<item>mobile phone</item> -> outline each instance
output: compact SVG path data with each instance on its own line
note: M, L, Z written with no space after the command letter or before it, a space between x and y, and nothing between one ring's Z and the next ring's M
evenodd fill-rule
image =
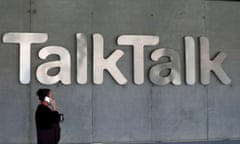
M44 101L45 101L49 103L50 103L50 98L46 96L44 99Z

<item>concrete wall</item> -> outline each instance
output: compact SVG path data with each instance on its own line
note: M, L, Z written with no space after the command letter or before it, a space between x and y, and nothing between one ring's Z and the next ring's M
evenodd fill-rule
M184 141L208 141L240 138L240 98L239 94L240 79L239 75L240 69L239 65L240 43L240 3L235 1L180 0L68 0L9 0L5 1L0 0L0 31L1 35L7 32L39 32L48 33L48 42L43 44L32 45L31 54L31 83L27 85L19 84L19 50L17 44L0 43L0 110L1 114L0 125L0 144L13 143L32 143L36 141L35 131L34 114L38 101L35 93L39 87L49 87L54 91L58 104L59 111L65 113L65 121L61 124L62 130L61 143L119 142L131 142ZM149 57L151 52L157 48L170 48L175 50L181 55L182 77L184 77L184 47L183 38L186 34L195 38L197 49L197 58L199 58L199 51L198 40L199 36L207 36L210 41L210 53L211 57L224 50L228 55L223 64L223 68L232 80L231 85L223 85L215 76L211 74L211 84L203 86L198 79L196 84L192 86L187 85L175 86L171 84L164 86L158 86L151 83L148 77L148 70L154 64ZM60 83L55 85L48 86L40 84L36 79L36 69L39 64L46 62L38 58L38 51L42 48L50 45L56 45L65 47L70 51L72 59L72 84L67 86ZM116 49L124 50L125 54L118 64L119 67L128 80L127 84L122 86L118 85L109 74L105 72L104 85L94 85L92 81L92 33L99 33L103 35L105 44L104 48L106 56ZM123 34L144 34L157 35L161 38L158 46L144 48L145 68L145 81L143 85L137 85L133 83L133 51L131 47L125 46L117 46L116 41L117 37ZM89 52L88 83L84 85L76 84L76 44L75 35L78 31L87 34ZM196 70L199 78L199 63Z

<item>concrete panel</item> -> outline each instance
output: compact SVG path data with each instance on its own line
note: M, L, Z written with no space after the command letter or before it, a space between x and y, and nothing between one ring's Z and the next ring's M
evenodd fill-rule
M18 31L29 31L29 25L30 27L29 18L29 12L28 14L29 6L29 1L27 0L19 0L17 1L13 0L10 0L6 1L1 1L0 10L1 15L0 16L1 19L0 24L0 30L1 32Z
M56 96L60 96L59 99L59 104L58 104L60 112L64 112L65 120L62 124L62 142L74 143L81 142L90 142L92 139L92 88L88 86L82 86L80 87L75 85L74 87L67 87L57 88L55 89L56 93Z
M93 124L93 140L99 142L115 142L122 141L120 142L137 141L150 141L151 132L150 109L150 89L146 87L125 86L123 87L115 86L110 83L106 82L104 86L96 87L94 89L94 95Z
M203 140L207 138L207 100L205 88L201 86L190 87L188 86L173 87L169 86L167 87L160 87L162 88L154 87L152 89L152 137L153 141L164 141L175 140L179 141L186 140L191 140L195 139L199 140Z
M47 1L49 0L38 1L36 0L33 5L33 9L37 10L36 11L32 18L32 28L34 32L45 32L49 33L49 40L54 42L63 46L66 46L66 41L68 41L72 43L74 42L74 34L78 32L88 33L91 32L92 27L91 25L92 21L91 16L92 5L91 1L87 0L83 0L73 1L69 2L68 0L60 0L62 1L57 0ZM70 50L73 46L71 44Z
M17 45L9 45L0 43L0 58L1 56L0 65L0 109L1 113L0 126L1 131L0 134L0 143L4 144L7 143L28 143L31 134L29 133L30 128L29 122L31 115L29 112L29 88L26 86L21 86L18 81L18 50ZM1 38L4 33L11 31L28 31L29 24L28 6L28 0L20 0L18 1L11 0L7 1L0 1L0 32Z
M93 17L92 15L93 21L93 31L103 33L108 37L108 36L113 34L117 36L117 35L122 34L154 34L152 24L152 3L147 3L143 0L135 0L131 1L125 0L120 1L116 0L106 0L104 1L93 1Z
M7 83L9 82L5 83L5 86L1 86L0 92L1 102L0 100L1 117L0 123L0 128L2 131L0 133L0 143L5 143L9 142L14 143L20 143L18 142L26 143L29 141L30 133L29 134L30 127L29 122L31 114L29 114L29 97L28 89L25 87L15 86L17 85L8 86L6 85L11 85ZM6 81L6 80L1 79L1 82Z
M183 140L187 141L195 139L199 140L203 140L207 139L207 92L205 88L199 84L199 67L197 67L197 83L193 86L188 86L185 84L184 57L183 37L186 35L193 36L195 40L196 48L196 54L197 62L199 62L198 36L205 35L205 5L204 1L162 1L157 4L155 2L155 7L161 5L161 7L168 7L167 9L155 8L154 17L155 30L160 36L160 47L172 49L176 50L179 54L181 58L181 68L182 85L178 87L170 84L166 86L153 86L152 91L152 141L166 141L170 140L179 141Z
M228 55L223 64L223 68L232 79L232 85L228 86L219 85L216 78L212 77L212 83L208 86L209 116L209 139L220 139L225 138L238 139L240 136L240 126L239 122L240 120L240 116L238 111L240 107L239 104L240 99L239 94L240 92L238 87L240 86L239 71L240 71L239 64L239 47L240 43L239 39L240 35L240 28L239 30L240 21L238 18L240 15L239 8L240 10L240 5L236 2L213 2L209 1L207 5L208 7L208 17L207 17L209 38L211 39L211 45L212 55L217 51L224 50Z

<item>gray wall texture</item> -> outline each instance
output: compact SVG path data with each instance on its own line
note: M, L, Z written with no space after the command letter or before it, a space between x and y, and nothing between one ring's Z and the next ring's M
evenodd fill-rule
M31 54L31 83L27 85L19 84L19 49L17 44L0 43L0 111L1 115L0 124L0 144L8 143L19 144L36 143L36 137L34 115L36 107L39 102L35 93L38 88L45 87L51 88L55 94L59 110L65 114L65 121L61 124L62 130L61 143L92 143L96 142L113 143L122 143L139 142L143 143L176 141L180 143L184 141L220 141L225 139L236 140L240 138L240 88L239 66L240 58L240 2L233 1L187 0L0 0L0 30L1 36L7 32L40 32L49 34L48 42L41 44L32 45ZM163 47L174 49L180 54L182 67L184 64L184 44L183 38L186 34L195 38L197 49L197 55L199 59L199 49L198 40L199 36L207 36L210 41L210 54L212 58L218 52L223 50L229 55L223 64L224 69L232 80L231 85L223 85L212 73L210 85L201 85L198 77L196 85L191 86L187 85L175 86L171 84L164 86L158 86L151 83L148 77L148 70L154 63L150 60L149 55L154 49ZM72 84L67 86L60 83L49 86L43 85L38 82L35 75L37 66L45 61L38 59L38 51L42 48L51 45L56 45L65 47L70 51L72 60ZM101 33L104 38L104 52L106 56L116 49L122 49L125 53L124 57L119 61L118 66L129 82L122 86L118 85L109 74L105 73L103 85L94 85L92 81L92 33ZM135 85L132 80L133 72L132 48L127 46L120 46L116 44L116 38L123 34L144 34L157 35L161 38L158 46L144 48L145 66L145 81L143 85ZM76 84L76 44L75 35L78 31L87 34L89 52L88 83L84 85ZM182 77L184 77L184 69L182 69Z

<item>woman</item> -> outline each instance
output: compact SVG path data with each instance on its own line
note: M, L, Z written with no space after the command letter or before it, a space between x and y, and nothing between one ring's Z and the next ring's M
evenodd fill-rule
M35 113L36 126L37 132L37 144L58 144L58 143L60 139L60 128L59 124L60 120L60 116L57 110L56 105L56 104L53 93L52 92L50 89L39 89L37 92L40 102Z

